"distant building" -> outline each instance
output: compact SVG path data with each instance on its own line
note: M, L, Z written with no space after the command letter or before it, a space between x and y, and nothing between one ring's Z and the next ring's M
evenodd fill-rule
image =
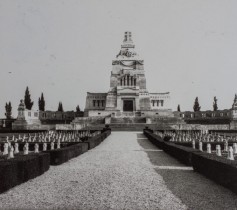
M110 88L108 93L92 93L88 92L87 94L85 110L85 117L98 116L106 116L110 115L114 117L125 116L148 116L159 115L168 117L173 116L172 111L170 107L170 96L169 92L163 93L149 93L146 87L146 80L144 68L144 62L135 51L135 45L133 44L131 32L125 32L123 44L121 45L121 49L115 60L112 61L112 69L110 79Z

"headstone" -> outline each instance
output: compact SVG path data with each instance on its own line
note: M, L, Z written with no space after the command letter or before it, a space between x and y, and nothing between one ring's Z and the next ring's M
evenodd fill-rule
M57 144L57 149L60 149L60 141L58 141Z
M8 153L8 143L4 143L4 148L3 155L7 155Z
M43 151L46 151L47 149L47 143L43 143Z
M232 160L234 160L233 150L232 146L230 146L228 151L228 155L227 159Z
M216 154L217 156L221 156L221 149L220 145L216 145Z
M39 144L37 142L34 146L35 151L34 149L35 154L36 153L39 153Z
M233 153L236 154L237 154L237 143L233 143Z
M28 150L28 143L26 143L23 148L23 153L24 155L28 155L29 151Z
M14 158L14 150L13 146L9 146L8 149L9 153L8 154L8 159Z
M227 152L228 152L228 142L226 140L224 143L224 151Z
M51 150L54 150L54 142L51 142Z
M207 145L207 153L211 153L211 144L209 142Z
M199 145L199 150L202 151L203 151L202 145L203 146L202 142L200 140Z
M192 148L195 149L195 140L193 140L192 143Z
M15 143L15 148L14 152L15 154L19 153L19 144L17 143Z

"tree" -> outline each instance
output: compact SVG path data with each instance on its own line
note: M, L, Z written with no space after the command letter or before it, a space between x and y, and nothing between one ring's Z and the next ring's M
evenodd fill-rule
M45 111L45 102L43 93L42 92L41 96L38 101L39 110L41 111Z
M198 97L196 97L193 108L194 112L199 111L200 111L201 107L200 105L199 107L199 104Z
M6 102L5 109L6 111L5 115L7 119L11 119L12 117L12 109L11 102L7 103Z
M24 104L25 102L26 109L31 110L34 102L31 101L31 94L30 96L28 85L25 92Z
M178 105L177 110L179 112L181 112L179 103Z
M80 108L79 105L77 105L76 110L76 112L80 112Z
M59 102L58 109L58 111L63 112L63 107L62 102Z
M218 109L217 103L217 99L215 95L213 105L213 111L217 111Z

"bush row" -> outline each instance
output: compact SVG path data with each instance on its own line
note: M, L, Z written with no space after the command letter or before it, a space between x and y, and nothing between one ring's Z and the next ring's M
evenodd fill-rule
M144 130L144 134L153 144L162 149L167 153L176 158L183 163L187 165L192 165L192 161L191 163L192 157L192 152L197 151L197 150L187 147L174 144L174 143L167 142L165 141L160 137L152 133L148 130Z
M193 166L194 170L202 174L216 182L228 188L237 194L237 161L232 161L227 159L223 157L216 156L215 154L210 154L203 152L201 152L196 149L191 149L193 148L183 146L168 142L163 141L160 137L155 135L148 130L144 130L144 135L154 144L165 151L167 153L176 158L184 164Z
M52 150L43 151L43 153L48 153L50 156L50 165L59 165L65 162L86 152L87 150L88 152L88 144L86 143L77 143L77 144L62 148L58 149Z
M98 135L94 137L90 138L83 142L80 142L76 144L73 144L70 146L59 149L43 151L46 153L49 153L50 155L50 164L53 165L58 165L68 161L69 160L80 155L93 148L100 144L111 132L112 131L108 129L104 129L101 134Z
M1 158L0 161L0 193L1 193L17 185L25 182L42 174L49 169L50 163L50 158L49 154L39 153L37 154L30 154L26 156L24 155L16 155L14 159L3 160L5 159Z
M13 187L24 182L25 182L42 174L49 169L50 165L58 165L63 163L86 152L89 149L93 148L103 141L112 131L108 129L104 129L100 135L91 138L84 142L75 143L69 146L58 149L53 150L49 150L39 153L29 153L29 155L22 155L22 153L15 155L15 159L6 159L6 156L0 156L0 193L4 192ZM29 143L33 145L35 143Z
M237 193L237 161L232 161L222 157L217 156L212 154L204 153L193 153L192 159L192 163L194 170L202 174L221 185L228 188L234 192Z

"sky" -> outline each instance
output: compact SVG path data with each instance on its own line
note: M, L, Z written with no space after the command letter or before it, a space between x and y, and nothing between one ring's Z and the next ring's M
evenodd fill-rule
M112 63L120 49L125 31L131 31L137 52L144 61L144 65L148 92L170 92L172 109L176 110L179 103L182 111L192 110L195 98L199 98L201 110L212 110L213 96L217 96L219 109L230 109L233 102L234 96L237 91L237 0L141 0L98 0L0 0L0 117L4 117L6 102L11 101L13 108L13 116L16 117L18 104L24 97L26 86L28 86L34 103L33 109L38 110L38 99L43 91L45 97L46 105L46 110L57 110L59 100L63 103L64 110L74 110L78 104L83 111L87 92L107 92L109 88L109 81L112 68Z

